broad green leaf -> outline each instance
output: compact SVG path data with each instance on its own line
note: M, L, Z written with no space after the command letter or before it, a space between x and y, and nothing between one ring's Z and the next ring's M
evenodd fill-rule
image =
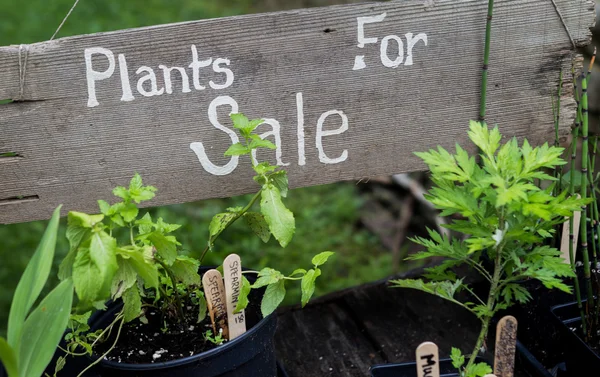
M285 287L285 280L279 280L278 282L268 285L262 300L261 305L261 311L264 318L274 312L283 300L285 296L286 292Z
M482 362L483 363L477 363L471 366L465 373L469 376L478 377L482 377L492 373L493 371L491 367L487 364Z
M124 187L120 186L116 186L112 191L113 195L118 197L121 198L126 201L131 199L130 198L129 191Z
M100 272L100 276L97 276L96 279L100 279L104 281L112 280L117 269L118 268L116 256L116 239L110 236L104 231L100 231L92 234L90 246L90 257L93 263L96 265Z
M156 188L152 186L143 186L142 178L137 172L130 181L128 193L127 198L123 198L126 200L130 199L138 203L152 199L155 196Z
M267 223L262 214L255 212L246 212L243 216L246 222L250 228L262 241L266 243L270 238L271 234Z
M12 300L8 322L7 337L8 344L15 350L17 358L19 358L20 340L25 320L31 308L37 299L45 284L49 275L53 262L60 216L60 211L61 205L54 210L50 221L35 252L26 267L19 281Z
M252 150L258 148L265 148L269 149L274 150L277 148L275 144L268 140L264 139L257 135L251 135L251 140L248 146L248 149Z
M72 275L76 293L80 301L87 303L90 303L96 301L105 282L98 280L102 273L98 266L92 261L90 254L90 249L81 247L77 253L73 267L73 273Z
M182 226L178 224L170 224L163 221L162 217L159 217L155 225L156 229L160 232L164 234L167 234L172 232L180 228Z
M303 275L306 274L307 271L306 270L302 268L297 268L299 269L295 269L290 275L291 278L293 276L299 274Z
M122 296L123 292L135 285L137 278L137 273L131 259L125 259L120 254L117 258L118 268L116 273L112 281L111 292L111 296L114 301Z
M272 184L268 184L263 186L261 194L261 211L268 225L271 232L280 244L283 247L287 246L293 236L295 229L295 222L293 214L289 209L287 209L281 200L281 196L279 190Z
M312 258L312 264L316 267L317 267L326 263L329 258L330 257L336 253L329 251L319 253Z
M200 276L198 273L198 269L200 264L198 260L184 256L178 256L174 263L169 267L174 276L177 281L182 283L188 286L192 285L201 286L201 281Z
M287 197L288 189L288 178L287 173L284 169L280 171L276 172L269 175L269 179L272 184L278 189L281 195L281 197Z
M263 175L272 172L276 169L277 169L277 166L273 165L272 165L268 162L262 162L252 167L259 176L255 176L254 179L256 181L261 185L265 184L264 177L261 176Z
M143 248L121 248L117 249L118 255L129 262L136 272L142 279L144 281L144 285L148 288L158 288L159 283L157 266L154 260L153 250L151 246L147 246Z
M141 312L141 306L142 304L140 295L137 286L134 286L127 290L126 290L122 297L124 304L124 321L129 322L133 320L139 316Z
M113 214L111 210L111 207L109 203L103 200L98 200L97 202L101 213L105 216L109 216Z
M79 212L72 211L68 213L68 224L70 225L82 227L87 228L93 228L97 224L101 222L104 218L104 214L91 215Z
M317 277L321 275L321 270L317 268L311 269L306 272L301 281L301 287L302 295L301 302L303 307L308 303L314 292L315 288L315 282Z
M259 288L268 285L273 284L279 281L284 279L284 275L280 272L271 268L266 267L259 271L258 278L252 286L252 288Z
M234 156L245 155L249 153L250 153L250 149L246 146L238 142L238 143L233 144L225 151L224 155L227 156Z
M133 203L129 203L124 205L121 209L119 213L125 222L129 223L135 220L139 212L138 207Z
M67 326L73 299L73 283L71 278L63 281L49 293L31 313L28 317L23 327L22 338L20 345L18 356L18 361L20 376L25 377L41 376L51 360Z
M16 355L14 351L3 337L0 337L0 361L2 364L9 377L19 377L17 360Z
M147 238L153 245L156 249L158 254L163 259L165 263L169 266L173 264L177 256L177 244L175 239L171 236L166 236L161 233L157 231L153 231Z
M139 234L146 234L152 232L153 227L154 223L152 221L151 215L147 212L142 218L135 221L135 224L138 225L138 230Z
M251 290L251 285L250 283L245 276L242 275L242 284L238 298L238 301L234 310L234 313L237 313L246 308L249 302L248 300L248 296Z
M237 213L227 212L224 213L220 213L214 216L211 221L209 225L209 229L210 241L212 243L216 237L234 221L238 215Z

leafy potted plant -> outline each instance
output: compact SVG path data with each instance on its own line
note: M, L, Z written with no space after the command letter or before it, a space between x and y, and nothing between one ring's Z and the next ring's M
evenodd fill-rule
M57 372L73 356L89 356L91 361L78 375L98 364L107 375L142 376L275 376L276 370L272 340L276 324L274 311L286 296L286 281L300 281L302 291L302 305L306 304L314 292L316 278L321 274L320 267L334 253L325 251L312 258L313 267L307 270L299 268L287 276L272 268L241 271L237 287L236 314L244 310L246 321L253 328L235 339L228 340L226 319L215 311L207 310L206 283L202 284L202 276L208 269L201 266L203 259L223 231L236 221L243 218L253 231L266 243L271 235L285 248L294 234L295 224L293 214L282 202L288 191L287 172L266 162L257 163L255 153L258 148L275 149L275 145L253 133L263 120L248 120L243 114L230 114L234 127L240 132L243 142L232 145L225 154L231 156L249 156L260 189L245 207L228 208L225 212L215 215L210 224L207 245L200 258L196 259L181 253L174 233L179 225L165 223L162 218L154 219L147 213L141 217L137 204L154 197L156 188L144 185L137 173L127 187L116 187L112 193L121 200L112 204L98 200L101 214L93 215L77 212L69 212L67 234L71 249L60 266L59 278L72 279L78 300L69 322L70 331L65 336L64 355L57 360ZM253 204L260 202L260 212L252 212ZM209 300L208 310L216 302ZM101 310L92 315L94 309Z
M60 206L55 211L36 250L19 281L12 300L7 329L7 339L0 337L0 373L3 365L8 377L28 377L41 376L51 359L67 325L73 297L73 283L71 279L65 279L53 289L33 308L48 278L52 264L56 244L60 211Z
M392 287L410 288L429 293L453 302L476 315L481 321L481 329L475 345L466 360L459 350L453 350L451 357L454 366L463 377L484 376L492 371L486 363L476 362L488 333L493 316L515 303L526 302L531 296L521 284L528 279L537 279L546 287L571 292L562 279L574 275L570 267L560 256L560 251L544 244L544 240L552 237L556 226L590 200L568 196L566 191L553 196L553 186L542 189L534 182L556 180L544 171L566 163L560 158L564 148L545 145L533 148L525 139L520 146L515 138L502 145L498 128L489 129L486 125L471 120L469 138L480 150L481 165L458 144L454 155L442 148L418 154L430 168L434 185L426 198L446 216L452 216L446 228L465 235L463 239L446 237L430 229L428 239L418 237L413 240L427 249L408 257L413 260L435 257L445 258L442 263L426 270L427 281L418 279L392 280ZM464 277L457 276L452 268L466 264L489 284L487 297L480 296L465 282Z

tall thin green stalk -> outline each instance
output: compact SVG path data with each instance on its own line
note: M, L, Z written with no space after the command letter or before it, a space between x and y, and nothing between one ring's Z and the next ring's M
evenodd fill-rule
M494 0L488 0L488 8L487 15L486 30L484 52L484 59L482 69L482 78L481 85L480 104L479 119L482 123L485 122L486 112L487 91L488 71L489 58L491 41L491 25L493 13Z
M563 81L563 72L561 68L559 75L559 83L557 91L556 101L552 101L554 119L555 139L554 143L555 147L559 147L559 134L560 116L561 100ZM555 189L555 195L562 192L561 181L562 183L562 166L557 166L554 171L554 175L557 179L557 183Z

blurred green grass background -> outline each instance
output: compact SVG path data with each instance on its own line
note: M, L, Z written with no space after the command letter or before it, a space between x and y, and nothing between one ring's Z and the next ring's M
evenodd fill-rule
M391 256L381 246L376 237L360 227L359 212L361 201L354 183L350 182L295 190L291 191L286 203L295 214L297 231L293 241L286 249L281 249L274 241L264 244L241 223L235 224L217 242L216 251L209 255L205 264L219 264L226 255L233 252L240 254L245 265L257 269L267 265L288 273L297 267L309 267L312 255L325 250L333 250L338 254L323 270L323 275L317 283L317 295L385 277L391 273ZM306 3L264 0L81 0L57 37L200 19L226 16L305 5L322 5L328 1L314 1ZM49 39L72 5L74 0L32 0L26 1L0 0L0 45L40 42ZM0 225L0 334L4 334L12 295L19 278L45 229L46 221L21 224ZM186 252L197 256L207 243L208 225L212 216L228 207L245 204L249 199L248 195L229 199L217 199L150 209L153 216L162 216L167 222L183 224L182 228L176 234ZM52 277L56 276L56 268L69 247L64 234L66 227L63 218ZM288 285L287 304L299 302L299 288ZM51 278L47 287L55 285L58 279ZM144 177L146 185L153 183L149 177ZM103 199L112 201L108 191Z

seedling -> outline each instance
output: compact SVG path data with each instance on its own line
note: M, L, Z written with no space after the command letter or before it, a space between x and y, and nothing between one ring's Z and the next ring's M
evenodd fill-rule
M516 302L525 303L532 297L521 284L525 279L537 279L547 287L570 292L570 288L563 282L562 278L575 276L570 267L560 256L560 251L543 243L547 240L552 239L557 225L590 200L568 196L566 191L553 196L554 184L544 189L535 185L536 180L556 181L544 171L566 163L560 158L564 148L545 145L534 148L525 140L520 146L514 138L501 146L501 135L497 127L490 129L484 124L471 120L469 137L481 152L481 166L458 144L454 155L441 148L424 153L416 153L430 168L434 185L426 198L445 216L453 216L446 228L463 234L467 237L452 239L433 230L429 230L430 239L418 237L412 240L427 249L407 258L414 260L435 257L446 258L440 265L427 269L426 276L430 281L408 279L392 281L393 286L420 290L453 302L470 311L481 320L481 331L464 369L464 359L458 350L453 350L452 359L463 377L483 376L492 372L488 365L474 363L484 343L492 317L500 310L505 309ZM480 297L452 269L460 264L467 264L491 285L487 297ZM484 265L484 260L491 260L491 273ZM465 293L461 298L456 294L460 292Z

